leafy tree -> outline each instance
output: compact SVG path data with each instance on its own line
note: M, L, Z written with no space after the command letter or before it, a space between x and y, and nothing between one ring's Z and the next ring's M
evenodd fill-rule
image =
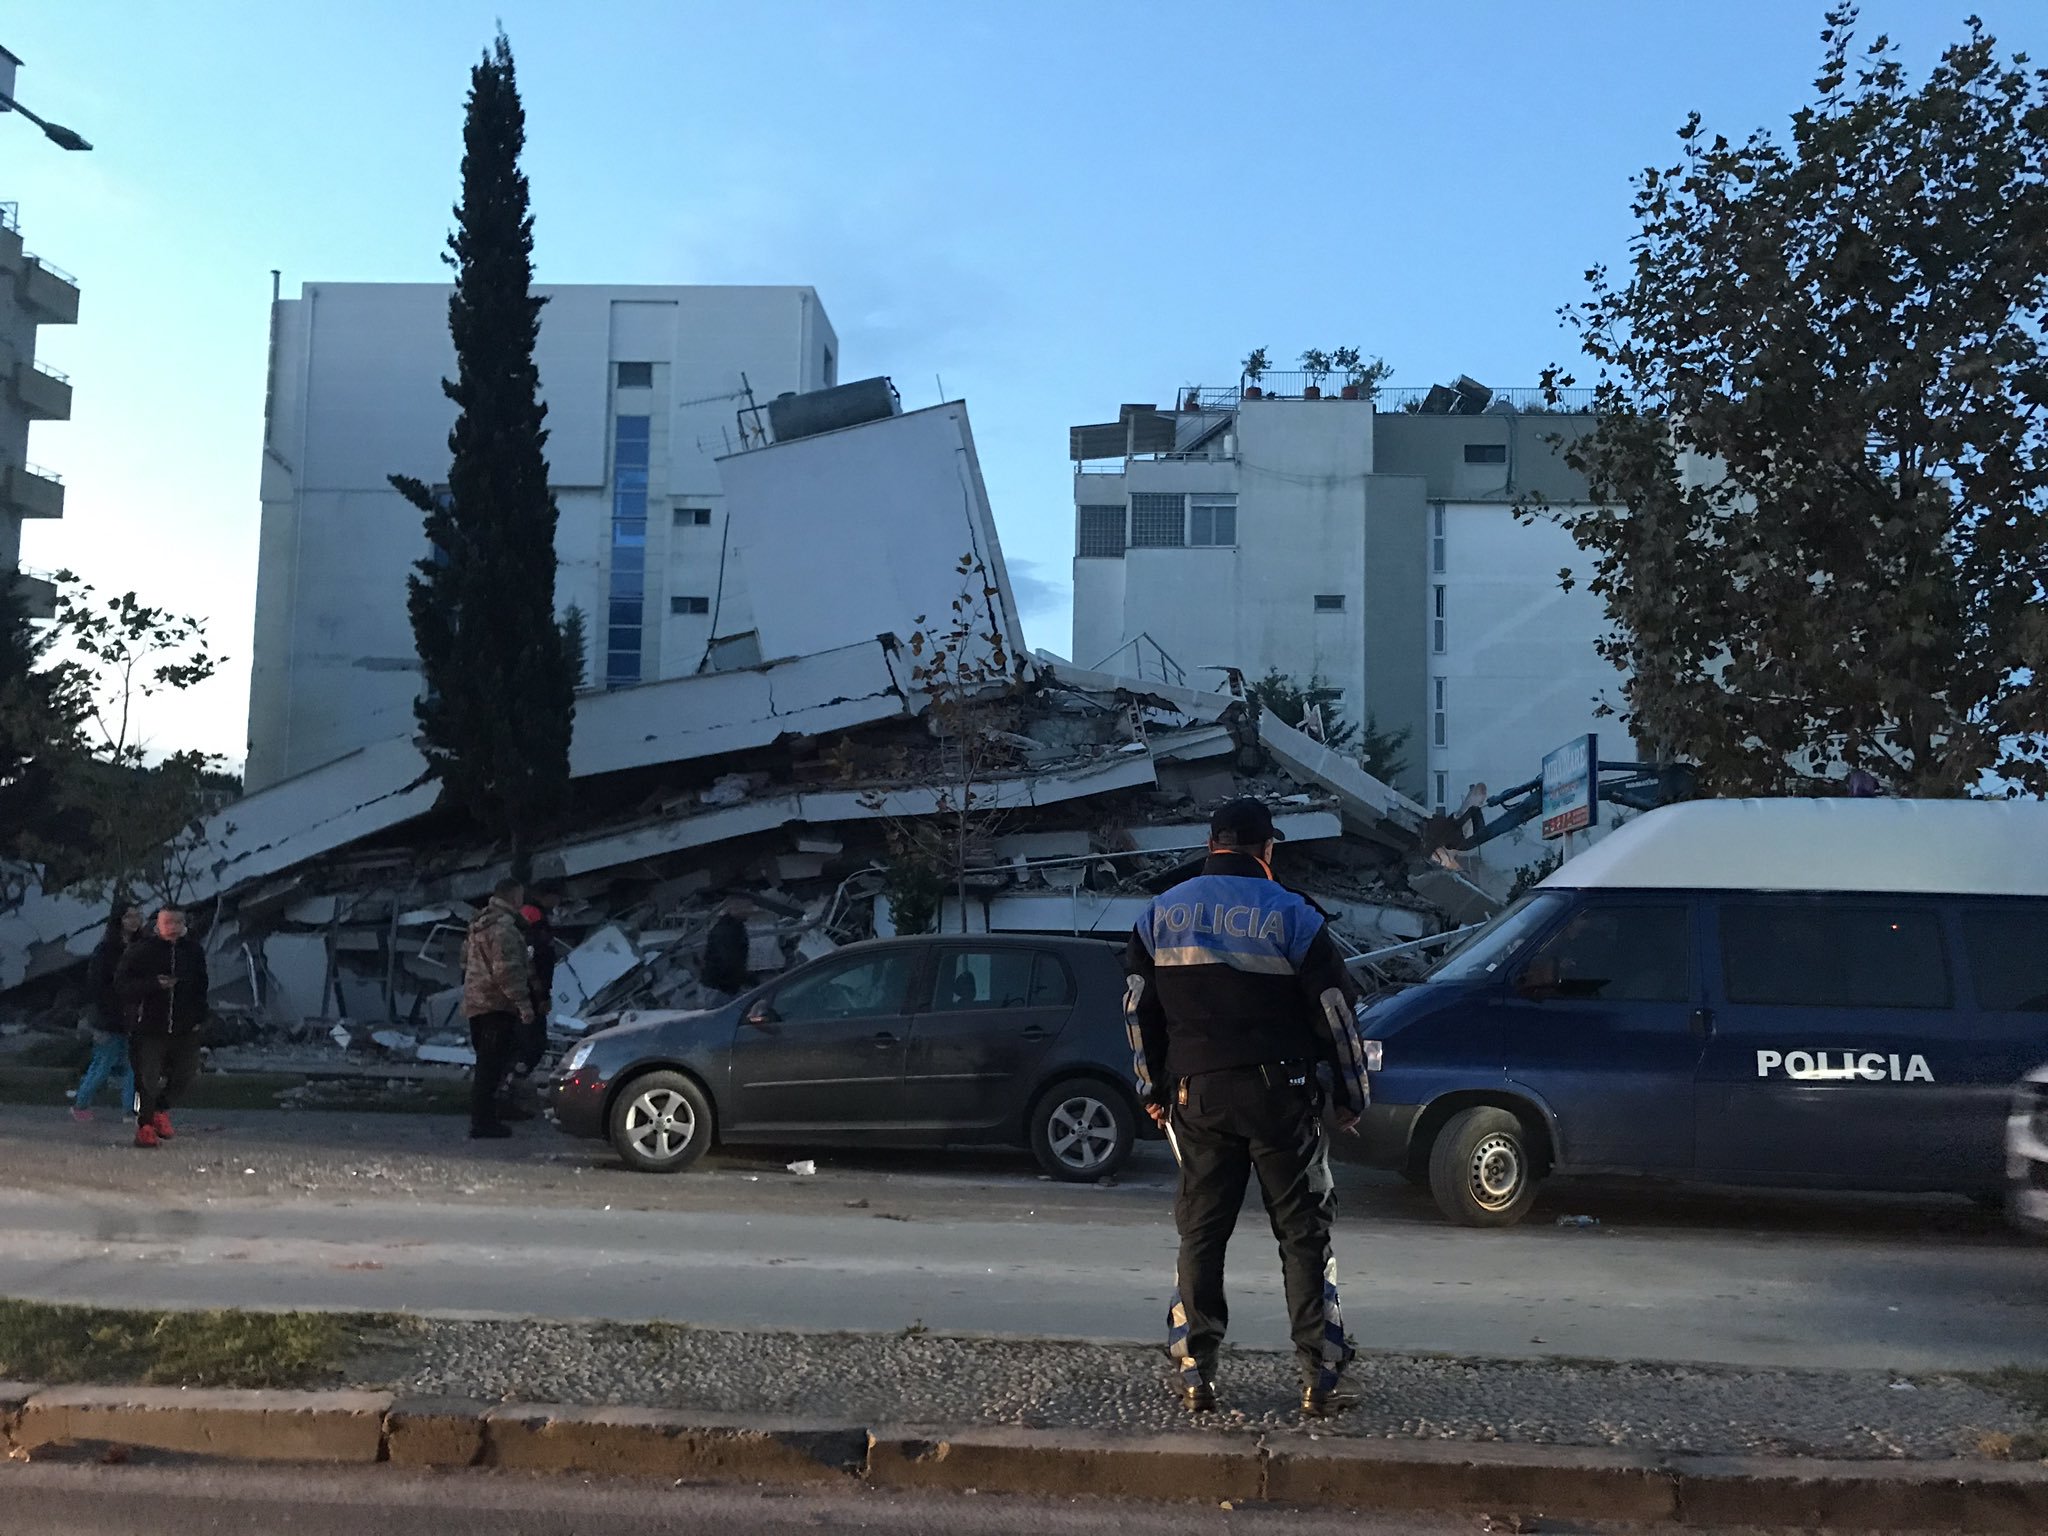
M0 736L13 740L19 727L42 720L44 732L33 774L15 780L39 811L34 822L8 821L10 856L42 866L42 884L99 900L115 894L180 900L200 854L203 818L231 798L239 783L221 773L219 755L186 749L152 761L135 716L143 701L194 687L213 676L221 660L209 648L202 620L141 602L134 592L103 598L69 571L60 571L54 621L23 643L17 630L0 689L28 702L26 710L0 709ZM15 673L25 657L32 671Z
M580 606L572 605L561 619L560 630L565 662L568 668L573 688L582 686L588 675L588 645L586 616Z
M1696 761L1707 792L1777 794L1825 789L1859 766L1899 794L1965 795L1996 767L2016 792L2048 792L2041 729L2048 716L2048 340L2048 76L2005 62L1975 19L1916 90L1884 37L1853 55L1856 10L1829 12L1814 104L1794 114L1787 144L1760 130L1736 145L1687 119L1678 163L1636 177L1632 213L1641 225L1625 275L1589 272L1590 297L1563 312L1599 369L1596 427L1561 450L1588 479L1593 504L1559 516L1594 561L1591 581L1615 625L1600 651L1623 673L1628 724L1653 754ZM1549 369L1551 398L1574 381Z
M1344 718L1339 703L1342 691L1316 672L1303 685L1275 669L1247 687L1252 696L1284 724L1302 729L1312 707L1320 711L1322 742L1332 749L1355 758L1363 770L1385 783L1394 784L1410 771L1404 753L1412 732L1405 728L1382 730L1375 715L1369 712L1363 728Z
M518 166L526 133L511 49L503 32L472 73L464 135L462 194L445 258L456 273L448 314L458 373L442 387L459 409L449 440L451 463L446 493L399 474L390 482L422 512L431 551L408 580L409 609L426 687L415 707L427 760L450 799L481 826L509 840L516 865L536 829L559 809L567 790L574 687L565 640L554 618L556 505L547 485L545 415L533 353L544 299L532 293L532 229L528 180Z
M69 673L55 671L46 664L54 636L52 629L32 622L17 592L19 572L0 569L0 864L6 871L4 895L8 901L18 899L28 865L52 839L79 835L82 829L63 815L60 799L61 765L83 755L85 704Z

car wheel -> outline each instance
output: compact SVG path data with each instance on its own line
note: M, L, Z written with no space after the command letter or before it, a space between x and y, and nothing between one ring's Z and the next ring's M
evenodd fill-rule
M619 1092L610 1113L609 1140L626 1165L638 1171L670 1173L681 1171L698 1160L711 1143L713 1126L712 1109L701 1088L687 1076L673 1071L654 1071L630 1080Z
M1072 1182L1089 1182L1115 1174L1127 1160L1135 1139L1134 1113L1121 1093L1092 1078L1073 1078L1051 1085L1034 1104L1029 1121L1030 1145L1042 1168L1056 1179Z
M1497 1107L1481 1106L1461 1111L1444 1126L1432 1145L1429 1161L1429 1185L1440 1210L1455 1223L1477 1227L1504 1227L1520 1222L1533 1202L1539 1174L1527 1127L1514 1113Z

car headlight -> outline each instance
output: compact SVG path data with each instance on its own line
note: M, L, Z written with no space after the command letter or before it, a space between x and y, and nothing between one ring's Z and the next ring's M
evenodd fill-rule
M591 1056L595 1048L595 1042L585 1041L576 1045L563 1063L561 1070L564 1075L571 1075L580 1070Z

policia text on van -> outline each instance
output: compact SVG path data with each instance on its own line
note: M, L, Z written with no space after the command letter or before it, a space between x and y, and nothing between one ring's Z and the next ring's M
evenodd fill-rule
M1427 982L1376 1004L1362 1025L1380 1059L1362 1129L1370 1159L1428 1184L1449 1217L1473 1225L1511 1225L1527 1212L1537 1180L1550 1171L1616 1171L1729 1182L1899 1190L1948 1190L1992 1198L2003 1184L2003 1119L2015 1083L2048 1055L2048 805L2030 802L1840 800L1694 802L1651 812L1576 858L1441 964Z

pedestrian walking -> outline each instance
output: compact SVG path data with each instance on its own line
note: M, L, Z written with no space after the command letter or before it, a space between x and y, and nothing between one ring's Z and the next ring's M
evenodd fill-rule
M153 929L138 936L124 951L116 970L116 989L128 1028L130 1054L135 1080L138 1147L154 1147L175 1135L170 1112L189 1087L199 1068L200 1030L208 1015L208 982L204 948L188 935L185 913L168 904L157 912Z
M1331 1413L1341 1374L1353 1353L1344 1331L1330 1240L1334 1201L1323 1120L1322 1067L1327 1066L1343 1129L1352 1129L1366 1105L1364 1051L1352 1010L1353 992L1323 918L1310 902L1274 881L1270 864L1278 835L1266 806L1246 798L1223 805L1211 819L1208 857L1200 874L1154 899L1135 927L1127 952L1126 1014L1139 1093L1150 1117L1165 1129L1181 1167L1174 1212L1180 1244L1169 1322L1169 1352L1176 1363L1183 1406L1195 1413L1214 1409L1217 1359L1228 1321L1223 1259L1251 1177L1255 1173L1280 1253L1306 1417Z
M463 947L463 1014L469 1021L475 1060L471 1090L471 1138L479 1139L503 1138L512 1134L499 1113L498 1096L516 1050L516 1030L532 1024L535 1014L530 965L520 915L524 892L521 881L509 878L498 882L487 906L470 924Z
M113 904L103 935L89 960L87 971L88 997L85 1021L94 1043L91 1058L73 1096L72 1117L81 1122L93 1120L93 1104L100 1086L111 1082L123 1114L133 1113L135 1084L124 1012L116 986L116 972L125 950L143 928L142 911L124 900Z

